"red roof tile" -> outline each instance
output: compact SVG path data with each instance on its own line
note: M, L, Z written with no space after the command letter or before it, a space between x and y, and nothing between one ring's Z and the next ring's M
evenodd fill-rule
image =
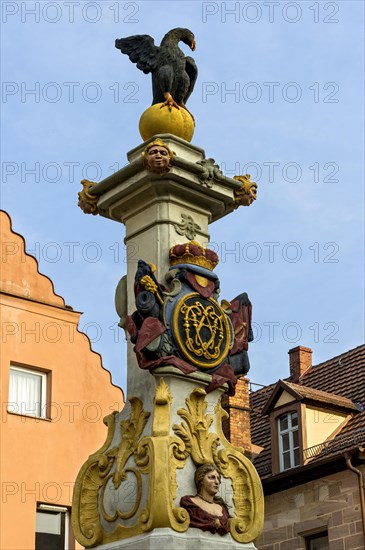
M288 380L284 382L297 391L305 398L317 401L351 407L351 403L355 404L358 411L336 436L333 440L325 445L323 449L319 448L313 460L319 460L325 454L343 452L347 449L365 442L365 344L308 369L301 378L298 384L294 384ZM258 455L254 463L259 472L263 476L271 474L271 467L270 423L268 418L260 414L276 385L272 384L250 394L251 414L251 429L252 443L265 447L263 452Z
M320 403L324 403L329 404L336 406L354 410L358 410L358 409L351 399L338 395L338 394L311 388L311 387L306 386L285 381L284 384L291 388L304 398Z

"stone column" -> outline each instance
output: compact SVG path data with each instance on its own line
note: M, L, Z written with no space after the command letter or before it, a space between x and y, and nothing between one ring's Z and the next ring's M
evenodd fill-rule
M152 374L138 366L132 345L128 345L128 403L122 411L108 416L105 421L109 428L106 442L101 449L89 457L79 473L74 490L72 523L77 540L85 546L102 549L157 550L168 548L219 550L223 548L255 548L253 541L260 535L263 521L263 496L260 480L254 467L241 448L231 444L224 436L222 424L226 414L220 404L223 393L228 389L226 383L210 392L212 375L198 371L187 374L169 364L153 369ZM126 229L125 243L127 247L127 313L135 311L134 282L138 258L157 266L156 279L162 284L169 267L169 251L172 246L194 240L205 246L209 243L208 225L237 208L234 191L242 189L241 182L224 176L212 159L205 159L204 151L175 136L164 134L152 138L128 153L129 164L110 177L88 189L89 196L94 197L100 215L124 224ZM190 528L188 512L179 504L182 496L196 494L193 479L197 466L213 462L222 476L222 495L231 507L230 531L223 536ZM145 169L141 152L158 137L175 153L171 169L162 176Z
M191 240L195 240L206 246L209 242L208 224L231 212L234 208L233 190L242 187L238 181L225 177L211 159L205 160L204 150L170 134L161 134L154 137L129 152L127 156L130 164L91 188L90 193L98 197L98 210L101 215L124 224L126 232L124 241L127 248L127 280L128 312L134 311L135 303L133 287L138 258L157 266L156 279L163 283L165 274L168 270L168 251L173 245ZM146 146L157 138L161 138L176 154L171 171L163 175L157 175L147 170L143 164L141 155ZM150 383L150 374L139 369L131 344L128 345L128 356L127 396L144 396ZM192 218L192 224L188 230L181 229L185 216Z

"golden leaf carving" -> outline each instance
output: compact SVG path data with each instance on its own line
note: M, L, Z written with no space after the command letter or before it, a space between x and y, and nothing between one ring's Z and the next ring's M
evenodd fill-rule
M151 413L144 411L142 402L136 396L129 399L131 406L131 410L130 419L122 420L120 424L122 436L117 455L116 462L116 470L113 477L114 485L117 489L125 478L125 466L130 456L135 452L144 428Z
M169 388L162 377L161 378L158 385L156 386L155 391L154 403L155 405L154 410L154 414L152 432L152 436L163 436L169 434L170 426L170 407L172 400L172 396L170 392Z
M213 416L206 414L207 404L205 401L206 391L197 387L185 401L187 409L181 408L177 411L179 416L185 421L179 425L175 424L172 431L184 441L186 449L186 455L191 454L194 463L198 465L214 461L214 457L216 449L219 444L219 439L216 433L208 432L213 420Z

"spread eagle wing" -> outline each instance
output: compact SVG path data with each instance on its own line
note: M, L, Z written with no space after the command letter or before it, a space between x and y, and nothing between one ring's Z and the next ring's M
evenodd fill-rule
M185 103L191 94L194 88L196 80L197 80L198 72L197 66L193 58L189 56L185 56L185 70L189 77L190 81L189 87L185 97Z
M136 35L130 37L118 39L115 42L115 47L121 50L121 52L128 55L130 60L137 65L138 68L147 74L153 71L157 68L158 60L158 55L160 47L154 45L154 39L148 35Z

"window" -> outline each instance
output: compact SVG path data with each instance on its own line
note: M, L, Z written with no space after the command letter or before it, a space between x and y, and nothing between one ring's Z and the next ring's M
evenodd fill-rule
M15 367L10 367L9 394L8 411L20 414L46 418L46 403L47 381L47 374L44 372L25 368Z
M278 420L279 455L280 463L280 472L297 466L300 464L299 443L298 420L298 416L297 412L292 412L281 416Z
M66 507L56 506L45 504L39 504L37 508L36 519L36 527L35 550L67 550L69 547L69 511Z
M323 533L317 533L317 534L306 537L305 536L306 546L306 550L329 550L329 546L328 535L326 531L325 533L321 532Z

